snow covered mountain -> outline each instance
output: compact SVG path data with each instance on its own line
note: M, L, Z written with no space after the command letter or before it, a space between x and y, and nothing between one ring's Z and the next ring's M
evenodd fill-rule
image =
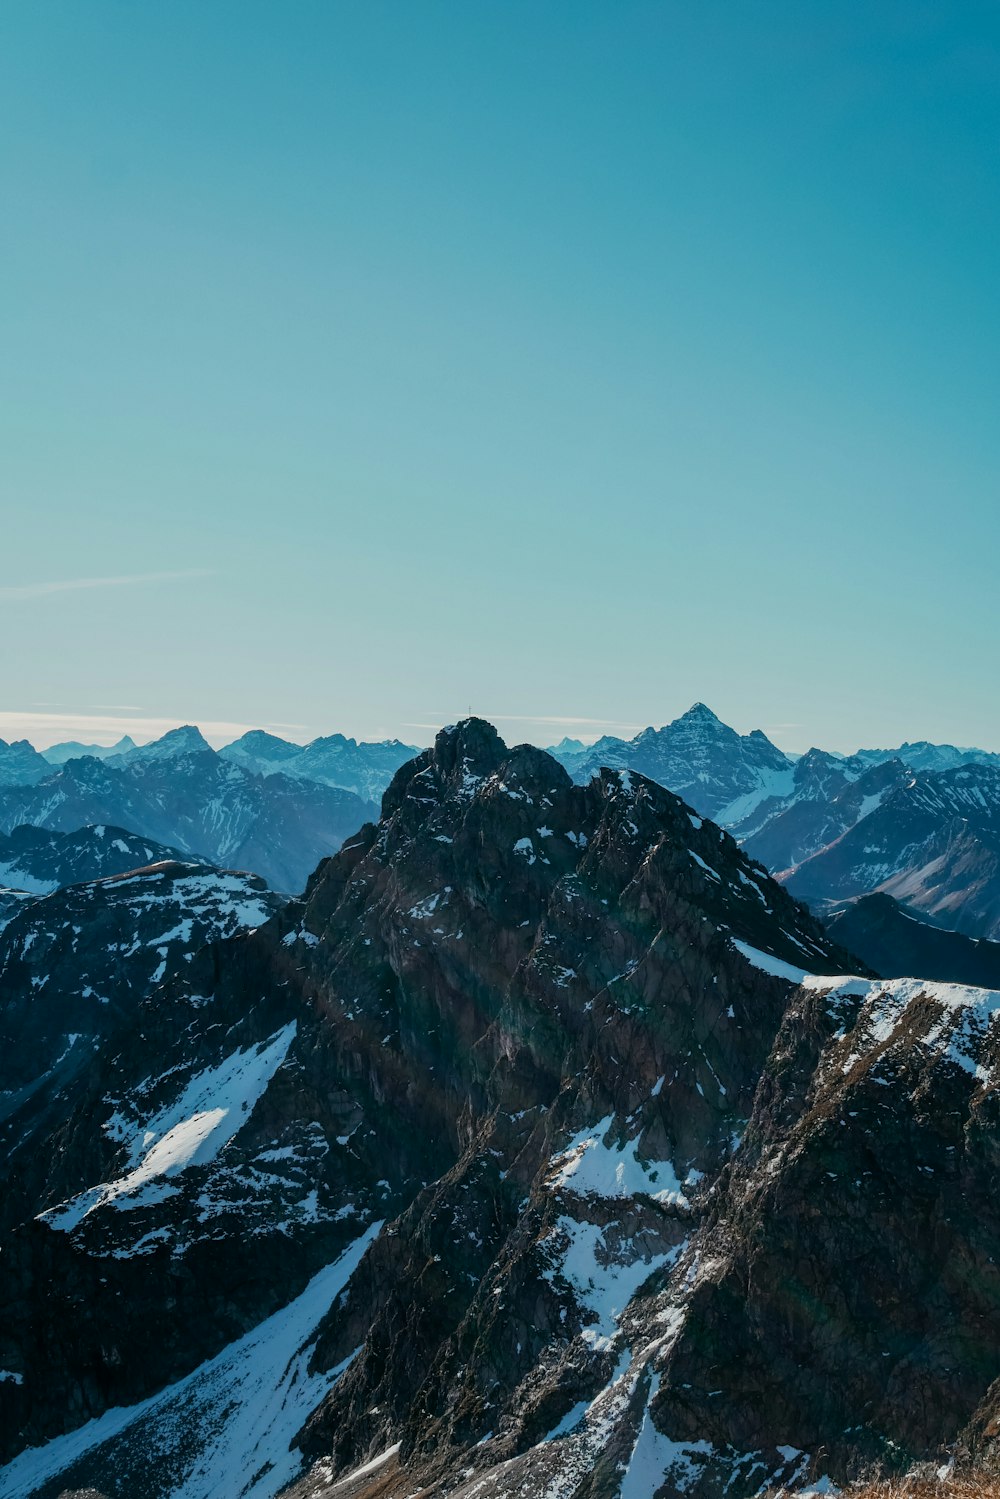
M47 894L61 886L94 880L127 872L148 864L178 858L176 850L148 839L142 839L120 828L101 825L84 827L65 834L22 823L6 835L0 834L0 884L34 894Z
M764 1487L828 1491L867 1466L898 1470L964 1444L995 1462L1000 1338L1000 1219L995 1190L1000 994L913 979L873 980L725 833L641 774L613 770L577 786L551 757L525 746L509 751L485 722L468 720L398 772L381 816L318 869L304 896L246 932L185 955L116 997L113 954L147 965L157 946L108 893L148 879L101 882L89 922L67 908L34 939L11 924L4 949L24 965L6 1061L29 1074L48 1147L0 1151L4 1179L0 1298L1 1499L85 1489L132 1499L403 1497L418 1491L490 1499L556 1494L568 1499L750 1499ZM45 1005L65 1046L69 1017L97 1015L96 1030L30 1071ZM99 966L103 1006L79 986L83 960ZM175 915L149 906L157 931ZM79 898L62 890L35 908Z
M791 791L762 801L750 814L727 826L740 843L775 872L783 871L827 847L877 809L891 792L911 779L909 769L896 759L869 765L855 757L840 759L813 748L797 761L793 770Z
M27 740L21 740L10 743L0 739L0 787L34 784L48 774L50 768L47 761L33 748Z
M22 823L68 832L93 824L112 825L219 866L251 869L261 874L273 888L289 892L301 889L314 866L377 812L373 805L348 791L277 774L261 778L218 756L193 726L172 730L155 742L108 759L83 758L71 760L57 770L47 765L45 778L33 785L0 789L0 831L9 832Z
M267 776L277 773L351 791L363 799L377 804L396 771L404 763L419 753L418 749L396 740L365 744L339 734L317 738L303 747L259 730L250 732L221 749L220 755L256 774Z
M1000 937L1000 769L971 763L949 771L910 775L850 830L781 876L791 891L817 908L879 890L894 896L907 908L939 924L975 937Z
M915 771L938 771L954 769L967 764L979 764L1000 768L1000 754L971 747L962 748L947 744L936 744L926 741L905 742L896 749L858 749L856 758L866 763L877 764L893 759L901 761Z
M49 1154L48 1143L70 1117L75 1087L84 1086L103 1055L121 1044L135 1025L137 1012L171 973L188 968L202 947L266 922L284 903L257 877L169 859L127 873L62 888L52 894L23 900L0 933L0 1153L21 1186L21 1198L8 1175L8 1195L0 1210L0 1229L15 1217L24 1192L46 1192L59 1180L59 1159ZM157 1059L149 1052L146 1067L156 1067Z
M743 737L722 722L703 704L699 703L661 729L647 728L629 742L606 736L582 752L557 750L556 755L578 783L585 783L603 767L634 770L676 792L700 813L725 824L742 820L763 800L792 790L794 772L790 760L758 729Z

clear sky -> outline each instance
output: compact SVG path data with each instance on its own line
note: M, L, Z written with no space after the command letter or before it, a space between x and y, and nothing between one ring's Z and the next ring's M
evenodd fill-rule
M739 0L292 0L26 1L0 7L0 735L113 737L134 719L139 737L170 723L277 726L294 739L329 731L420 740L472 707L513 739L634 731L703 700L740 729L761 726L788 750L931 737L1000 748L997 576L1000 540L1000 12L994 2Z

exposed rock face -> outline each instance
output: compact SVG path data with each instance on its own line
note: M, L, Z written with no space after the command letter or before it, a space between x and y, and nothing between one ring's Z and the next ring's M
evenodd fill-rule
M764 799L791 792L794 783L793 768L786 756L758 729L742 737L700 702L661 729L648 728L630 741L605 736L583 752L560 752L559 757L577 781L584 783L604 767L633 770L676 792L699 813L726 824L742 820Z
M781 1445L793 1450L789 1469L843 1479L871 1460L902 1469L915 1460L942 1460L997 1378L1000 1323L999 1221L995 1203L997 1141L998 994L910 980L865 984L812 980L794 997L761 1084L747 1136L717 1196L715 1216L692 1257L680 1333L659 1363L660 1387L650 1409L660 1430L684 1448L689 1493L717 1493L729 1474L742 1489L753 1461L768 1464Z
M556 1472L573 1452L550 1436L582 1403L614 1385L644 1283L662 1285L711 1201L710 1187L745 1125L797 966L849 966L816 923L726 836L651 781L614 772L580 787L549 757L527 746L509 752L489 725L470 720L396 774L378 826L369 826L318 870L305 896L252 934L204 951L135 1008L132 1026L64 1091L55 1162L43 1189L28 1176L13 1187L24 1208L4 1247L0 1362L23 1381L4 1386L22 1441L38 1442L109 1408L155 1397L155 1408L17 1460L8 1474L33 1473L36 1493L89 1485L133 1499L172 1492L197 1456L198 1472L218 1471L221 1408L242 1410L250 1339L300 1358L294 1389L274 1373L269 1407L284 1413L269 1447L267 1423L247 1438L246 1460L291 1477L289 1439L300 1426L319 1475L340 1471L400 1441L401 1484L417 1473L452 1487L464 1467L487 1469L542 1444L540 1463ZM628 1439L633 1402L608 1424L607 1455Z
M199 948L267 921L284 903L257 877L171 861L105 880L69 887L46 897L23 901L0 934L0 1176L6 1187L0 1207L0 1230L72 1189L74 1160L57 1146L59 1135L108 1054L131 1037L139 1008L170 973L188 968ZM145 1052L140 1060L147 1069L158 1066L158 1059Z
M350 792L276 774L263 778L222 759L191 726L172 731L160 740L103 761L89 757L69 761L58 771L46 766L46 778L29 787L13 787L0 792L0 830L9 832L23 822L60 831L72 831L93 823L119 826L219 866L253 869L275 889L297 893L320 858L335 849L375 812L373 806Z
M836 909L826 918L826 928L837 941L863 958L872 969L887 977L899 977L916 974L935 980L1000 989L1000 943L971 938L934 926L913 916L888 894L879 893L861 897Z
M14 889L36 894L47 894L62 886L100 879L127 872L148 864L173 860L179 857L177 850L149 839L143 839L120 828L101 825L80 828L70 833L57 832L22 823L7 836L0 834L0 882Z

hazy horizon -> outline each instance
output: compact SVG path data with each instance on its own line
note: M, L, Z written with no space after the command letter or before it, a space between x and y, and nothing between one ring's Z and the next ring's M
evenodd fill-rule
M229 722L214 720L199 722L190 718L64 717L0 712L0 738L7 740L26 739L39 751L70 741L110 748L127 734L139 747L183 726L196 726L215 750L252 731L261 730L302 746L314 739L339 733L360 743L392 739L420 748L430 745L440 729L468 715L464 712L435 722L401 723L399 732L365 734L339 724L311 730L307 726L261 722ZM606 735L630 740L647 727L661 728L694 705L690 703L662 718L641 723L597 723L588 719L539 720L517 715L494 714L473 708L469 712L494 724L507 743L532 743L544 748L556 745L565 737L590 745ZM709 703L705 704L723 721L743 735L757 728L786 753L797 755L815 747L846 756L860 749L884 749L927 740L926 734L910 733L897 740L883 742L870 738L848 746L802 740L798 724L733 723ZM950 739L956 747L996 751L997 746Z

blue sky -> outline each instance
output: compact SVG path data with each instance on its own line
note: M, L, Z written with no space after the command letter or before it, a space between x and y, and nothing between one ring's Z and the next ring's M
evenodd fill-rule
M123 724L279 725L294 738L332 730L419 740L472 707L513 739L634 730L704 700L741 729L761 725L786 749L934 737L1000 748L996 571L1000 545L1000 15L993 4L601 3L178 0L168 5L50 0L0 10L0 440L4 546L0 555L0 735L112 737Z

